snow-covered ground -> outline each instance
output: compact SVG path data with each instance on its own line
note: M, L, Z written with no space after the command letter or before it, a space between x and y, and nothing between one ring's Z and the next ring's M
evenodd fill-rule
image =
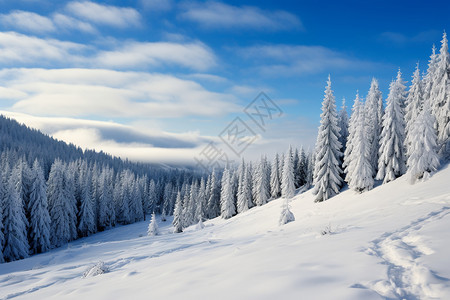
M179 234L172 234L169 222L159 224L163 235L152 237L146 236L148 221L124 226L73 242L62 248L26 259L0 265L0 299L201 299L441 299L450 299L450 167L447 166L426 182L411 185L402 178L361 195L348 190L323 203L315 204L310 191L295 197L291 202L296 221L280 227L278 223L282 201L276 200L227 220L219 218L206 222L203 230L196 230L194 226ZM95 276L97 270L86 271L101 261L109 272Z

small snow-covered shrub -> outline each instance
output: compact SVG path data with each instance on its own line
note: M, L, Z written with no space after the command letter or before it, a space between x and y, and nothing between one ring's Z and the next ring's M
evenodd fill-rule
M95 264L95 265L88 268L83 274L83 278L89 277L93 277L102 274L110 272L108 266L102 261L100 261Z

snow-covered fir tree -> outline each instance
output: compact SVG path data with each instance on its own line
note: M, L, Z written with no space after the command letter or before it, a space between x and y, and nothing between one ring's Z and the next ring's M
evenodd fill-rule
M285 160L283 166L282 178L281 183L281 194L283 198L291 198L293 197L295 192L294 177L293 170L293 165L292 148L290 145L285 156Z
M70 241L71 237L71 230L69 226L69 212L67 211L66 200L65 184L64 165L60 159L56 159L51 168L47 185L47 194L50 218L51 220L51 235L50 237L52 245L58 247Z
M146 206L146 213L149 214L155 212L156 202L157 202L156 195L156 185L154 180L152 179L149 184L148 191L148 206Z
M355 105L360 107L355 107L354 113L358 114L354 121L357 123L352 125L355 129L355 133L352 141L353 147L351 154L350 154L348 166L346 170L347 172L346 179L350 188L358 192L362 192L367 191L373 188L374 181L373 178L373 169L371 162L370 149L368 140L367 127L365 123L365 112L363 104L358 102L358 96L355 100Z
M416 120L421 110L423 103L423 90L422 81L420 75L419 64L417 64L415 71L412 77L411 85L406 99L405 120L405 142L406 154L409 155L411 148L411 143L415 137L411 131L412 125Z
M432 107L433 113L436 119L436 123L439 151L442 157L450 158L450 82L450 59L447 36L445 32L444 32L437 64L433 75L431 91Z
M247 165L246 166L244 162L243 161L241 171L242 173L240 177L242 178L240 182L237 202L237 213L241 213L246 211L250 208L252 207L252 198L250 172Z
M377 79L372 78L371 85L368 93L366 99L364 108L365 112L365 121L367 129L367 137L370 156L371 163L373 172L372 176L375 177L378 169L379 147L380 136L382 127L383 105L382 93L379 88L379 84Z
M94 200L92 196L91 186L92 178L90 173L86 171L80 176L81 192L81 199L79 213L78 231L80 237L85 237L90 235L96 232L96 219L94 213Z
M414 137L411 141L409 156L407 163L408 167L407 175L411 183L412 183L423 178L427 179L431 174L437 170L440 164L437 152L437 139L434 127L434 117L431 113L431 109L428 101L425 101L422 111L419 114L415 121L411 126L410 131L412 136Z
M342 106L339 112L339 121L338 121L340 132L339 142L341 143L341 152L344 153L346 146L347 140L349 133L348 129L349 125L349 120L345 98L343 98L342 102Z
M30 214L29 227L29 241L31 253L39 253L48 251L51 247L50 240L50 217L48 209L48 204L46 190L46 184L41 166L38 160L36 159L33 164L32 171L32 181L29 202L29 209Z
M360 110L364 108L359 95L359 92L357 92L352 109L352 114L350 118L349 125L349 132L346 149L344 153L344 157L343 162L344 173L348 175L348 174L353 172L353 170L349 169L350 162L355 159L353 158L359 154L353 154L353 149L356 138L355 138L357 131L358 119L360 115ZM350 178L345 177L345 179L348 183Z
M202 222L205 220L205 216L206 196L206 186L204 178L201 178L200 184L198 189L197 198L197 202L195 215L195 219L197 222L201 220Z
M159 235L159 230L156 218L155 213L152 213L151 218L151 220L148 227L147 234L149 236L154 236Z
M116 219L115 212L115 208L113 204L113 184L112 186L113 175L112 170L108 168L102 170L99 178L98 199L98 230L101 231L109 229L115 225Z
M258 207L267 203L270 197L270 185L268 175L267 173L268 171L265 158L263 157L262 157L259 162L258 166L257 167L257 171L255 177L256 178L254 187L255 195L255 203Z
M218 180L216 170L214 169L211 175L210 184L210 188L208 202L208 218L211 219L216 217L220 215L220 189Z
M271 197L274 199L279 198L281 195L281 179L279 171L279 156L277 152L272 162L271 169L270 179L270 183Z
M232 195L232 189L230 179L230 173L228 169L225 169L222 176L221 194L220 198L221 208L221 217L225 219L231 218L236 212L235 206Z
M74 240L78 238L77 225L77 217L78 213L77 202L75 196L75 192L76 188L75 185L76 181L75 181L77 174L77 166L75 162L63 165L64 183L64 195L65 199L64 204L65 206L64 211L67 212L68 218L68 223L70 236L70 240Z
M180 191L179 190L176 197L176 201L175 203L173 223L172 223L174 227L174 233L178 233L182 232L183 228L183 214L182 216L183 210L183 206L182 199Z
M386 183L391 181L402 175L406 172L404 143L405 139L404 110L403 108L406 96L405 88L406 88L402 79L400 70L399 70L395 81L391 82L388 96L386 109L383 118L383 127L381 135L379 155L378 172L376 178Z
M283 201L281 213L279 221L279 225L283 225L296 220L293 214L290 209L289 203L289 199L287 198L286 197Z
M3 202L3 215L4 237L4 242L3 253L4 259L8 262L28 257L29 247L27 236L27 221L25 217L25 213L22 200L19 195L19 191L17 189L17 182L19 182L22 175L20 166L21 162L18 162L11 171L8 183L6 197Z
M318 202L324 201L339 193L342 183L340 161L342 156L341 145L338 140L340 136L334 95L331 89L331 82L330 77L328 77L327 86L325 90L325 94L322 106L321 122L316 143L314 177L314 188L313 193L316 197L315 201Z
M299 153L299 163L298 167L299 177L299 185L300 187L305 185L307 182L308 165L307 158L306 154L302 146L301 149Z
M435 115L433 106L434 102L431 98L431 94L433 83L433 81L437 67L438 63L438 56L436 53L436 48L434 44L433 43L432 52L432 53L429 60L427 72L424 77L423 80L423 97L424 101L429 101L432 110L432 114Z

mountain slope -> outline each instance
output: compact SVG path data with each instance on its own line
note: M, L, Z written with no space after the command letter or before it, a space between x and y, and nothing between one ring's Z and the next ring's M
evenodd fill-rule
M323 203L315 204L310 191L292 198L291 205L296 221L280 227L278 223L282 202L278 199L227 220L218 218L205 223L206 227L200 231L192 227L180 234L172 234L170 224L160 222L161 236L146 237L147 221L121 227L70 243L67 247L19 261L0 265L0 298L41 299L112 299L137 298L232 299L346 299L450 299L450 265L448 231L450 224L450 167L446 166L426 182L410 185L403 177L361 195L348 190ZM102 260L110 272L93 277L83 278L84 271Z

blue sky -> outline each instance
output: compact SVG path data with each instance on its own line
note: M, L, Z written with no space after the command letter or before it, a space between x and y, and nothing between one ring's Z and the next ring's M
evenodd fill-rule
M219 133L237 116L250 123L243 110L262 90L284 111L283 116L270 122L265 131L255 131L257 139L243 154L249 158L286 149L288 145L311 147L315 141L326 78L330 74L338 105L345 96L350 107L357 89L364 98L372 77L378 78L385 99L389 83L400 67L409 82L417 61L424 72L433 43L438 47L443 30L448 29L448 1L306 1L187 1L153 0L123 1L80 1L0 0L0 110L18 120L61 139L137 160L188 163L211 141L220 145Z

